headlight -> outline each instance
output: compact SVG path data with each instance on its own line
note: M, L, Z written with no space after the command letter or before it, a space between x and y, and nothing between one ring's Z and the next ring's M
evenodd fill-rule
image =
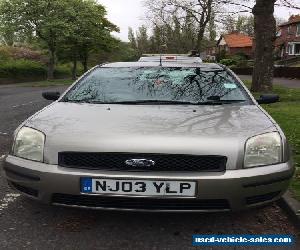
M18 132L15 138L13 149L13 154L16 156L27 159L35 161L38 161L42 162L43 160L43 153L44 149L45 135L42 133L34 129L26 127L22 127Z
M244 167L247 168L261 166L276 164L282 162L282 144L280 135L276 132L271 132L273 133L268 133L256 136L249 139L246 143L244 163Z

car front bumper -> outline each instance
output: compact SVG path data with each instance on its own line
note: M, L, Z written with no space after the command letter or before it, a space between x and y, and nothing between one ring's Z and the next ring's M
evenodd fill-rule
M247 169L231 170L220 173L194 173L171 172L167 173L155 172L120 172L87 170L73 169L60 167L56 165L52 165L30 161L9 155L5 158L3 169L4 175L10 185L20 192L32 198L48 204L99 209L124 210L145 211L174 211L178 212L183 211L197 212L236 211L263 205L274 201L280 198L287 189L294 172L292 161L285 163L270 166ZM190 198L146 197L95 195L82 194L80 191L80 177L106 178L144 180L162 180L197 181L197 187L196 197Z

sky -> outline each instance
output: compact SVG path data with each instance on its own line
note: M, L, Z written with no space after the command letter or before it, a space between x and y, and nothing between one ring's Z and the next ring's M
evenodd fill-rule
M128 41L128 27L132 27L135 31L141 25L146 23L145 14L146 10L143 5L143 0L98 0L99 3L103 4L106 8L108 13L108 17L110 21L117 25L120 29L120 33L115 33L114 35L124 41ZM277 7L275 11L275 15L280 18L287 19L292 14L297 14L297 11L300 15L300 11L293 10L284 8L279 8Z

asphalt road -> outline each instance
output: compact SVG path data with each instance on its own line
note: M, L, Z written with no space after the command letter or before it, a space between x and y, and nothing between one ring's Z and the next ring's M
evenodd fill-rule
M300 234L281 209L275 204L271 206L241 213L195 214L173 214L109 212L62 208L42 205L20 196L6 185L5 181L0 175L0 249L114 249L194 249L191 245L193 234L291 234L297 236L297 244L290 249L300 249ZM16 127L29 116L49 103L41 98L41 93L44 89L62 90L62 87L57 88L4 87L0 87L0 157L9 151L11 135ZM243 249L258 249L246 247Z

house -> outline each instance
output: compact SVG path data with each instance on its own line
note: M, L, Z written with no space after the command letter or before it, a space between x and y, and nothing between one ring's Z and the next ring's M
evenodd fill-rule
M214 45L209 45L211 46L206 47L205 51L203 51L200 55L202 59L209 61L215 61L216 59L216 57L217 51L215 43Z
M280 25L279 26L277 32L277 36L276 43L275 43L278 56L283 59L288 59L296 56L300 56L300 15L292 15L287 22Z
M239 54L243 54L247 56L248 58L252 58L253 56L253 38L247 35L236 32L231 32L233 33L222 35L220 38L217 43L217 50L219 54L223 51L225 51L227 55L233 56L234 55Z

